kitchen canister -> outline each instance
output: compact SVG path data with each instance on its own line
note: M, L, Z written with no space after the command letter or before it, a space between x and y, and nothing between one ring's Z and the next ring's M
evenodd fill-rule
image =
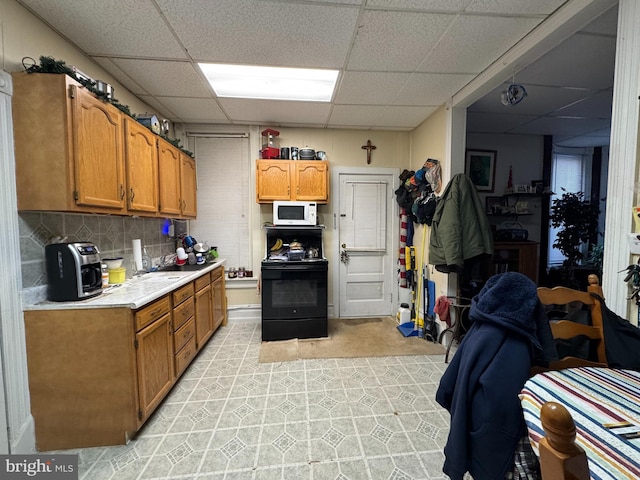
M109 284L120 284L125 282L126 270L123 266L119 268L113 269L108 270L109 276Z
M288 160L290 155L290 151L289 147L282 147L280 150L280 159L286 159Z

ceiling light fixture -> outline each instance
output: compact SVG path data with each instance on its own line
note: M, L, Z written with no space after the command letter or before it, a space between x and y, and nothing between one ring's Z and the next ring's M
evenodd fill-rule
M339 72L335 70L308 69L220 64L199 63L200 67L218 97L305 101L320 102L329 102L333 94Z

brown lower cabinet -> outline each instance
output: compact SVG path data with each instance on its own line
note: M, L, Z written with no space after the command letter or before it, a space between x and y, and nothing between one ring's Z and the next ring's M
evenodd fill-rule
M226 324L226 302L224 294L224 270L222 266L136 310L124 307L40 310L24 311L31 408L35 422L36 446L39 451L124 444L136 433L162 401L205 343L205 338L197 336L197 324L211 325L205 337L210 338L219 326ZM199 309L196 283L200 286L203 280L208 285L210 308ZM211 287L211 277L216 279L215 287Z
M210 275L206 275L201 277L194 282L195 286L195 302L197 315L197 319L195 329L195 341L197 346L203 345L210 338L214 331L213 324L213 300Z
M163 399L173 385L175 374L172 343L174 334L172 322L170 297L166 296L146 307L134 313L136 330L134 345L136 353L136 365L138 377L138 390L139 400L138 421L144 421Z

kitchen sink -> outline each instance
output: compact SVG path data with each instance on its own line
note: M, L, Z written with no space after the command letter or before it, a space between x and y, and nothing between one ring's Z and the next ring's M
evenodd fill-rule
M161 283L161 284L174 282L184 277L180 275L174 274L160 274L155 273L151 274L148 274L141 277L139 281L145 283Z
M197 271L205 268L209 266L209 262L201 265L196 264L192 265L187 264L183 265L171 265L163 267L158 270L159 272L176 271Z

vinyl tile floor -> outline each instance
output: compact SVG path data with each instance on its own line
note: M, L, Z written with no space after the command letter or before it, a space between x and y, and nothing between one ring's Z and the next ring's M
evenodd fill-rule
M446 367L443 356L404 356L340 359L301 360L282 363L258 363L261 335L260 321L239 321L220 328L196 358L146 424L127 445L60 451L79 455L79 480L277 480L392 480L445 479L442 469L450 415L434 401L440 378Z

